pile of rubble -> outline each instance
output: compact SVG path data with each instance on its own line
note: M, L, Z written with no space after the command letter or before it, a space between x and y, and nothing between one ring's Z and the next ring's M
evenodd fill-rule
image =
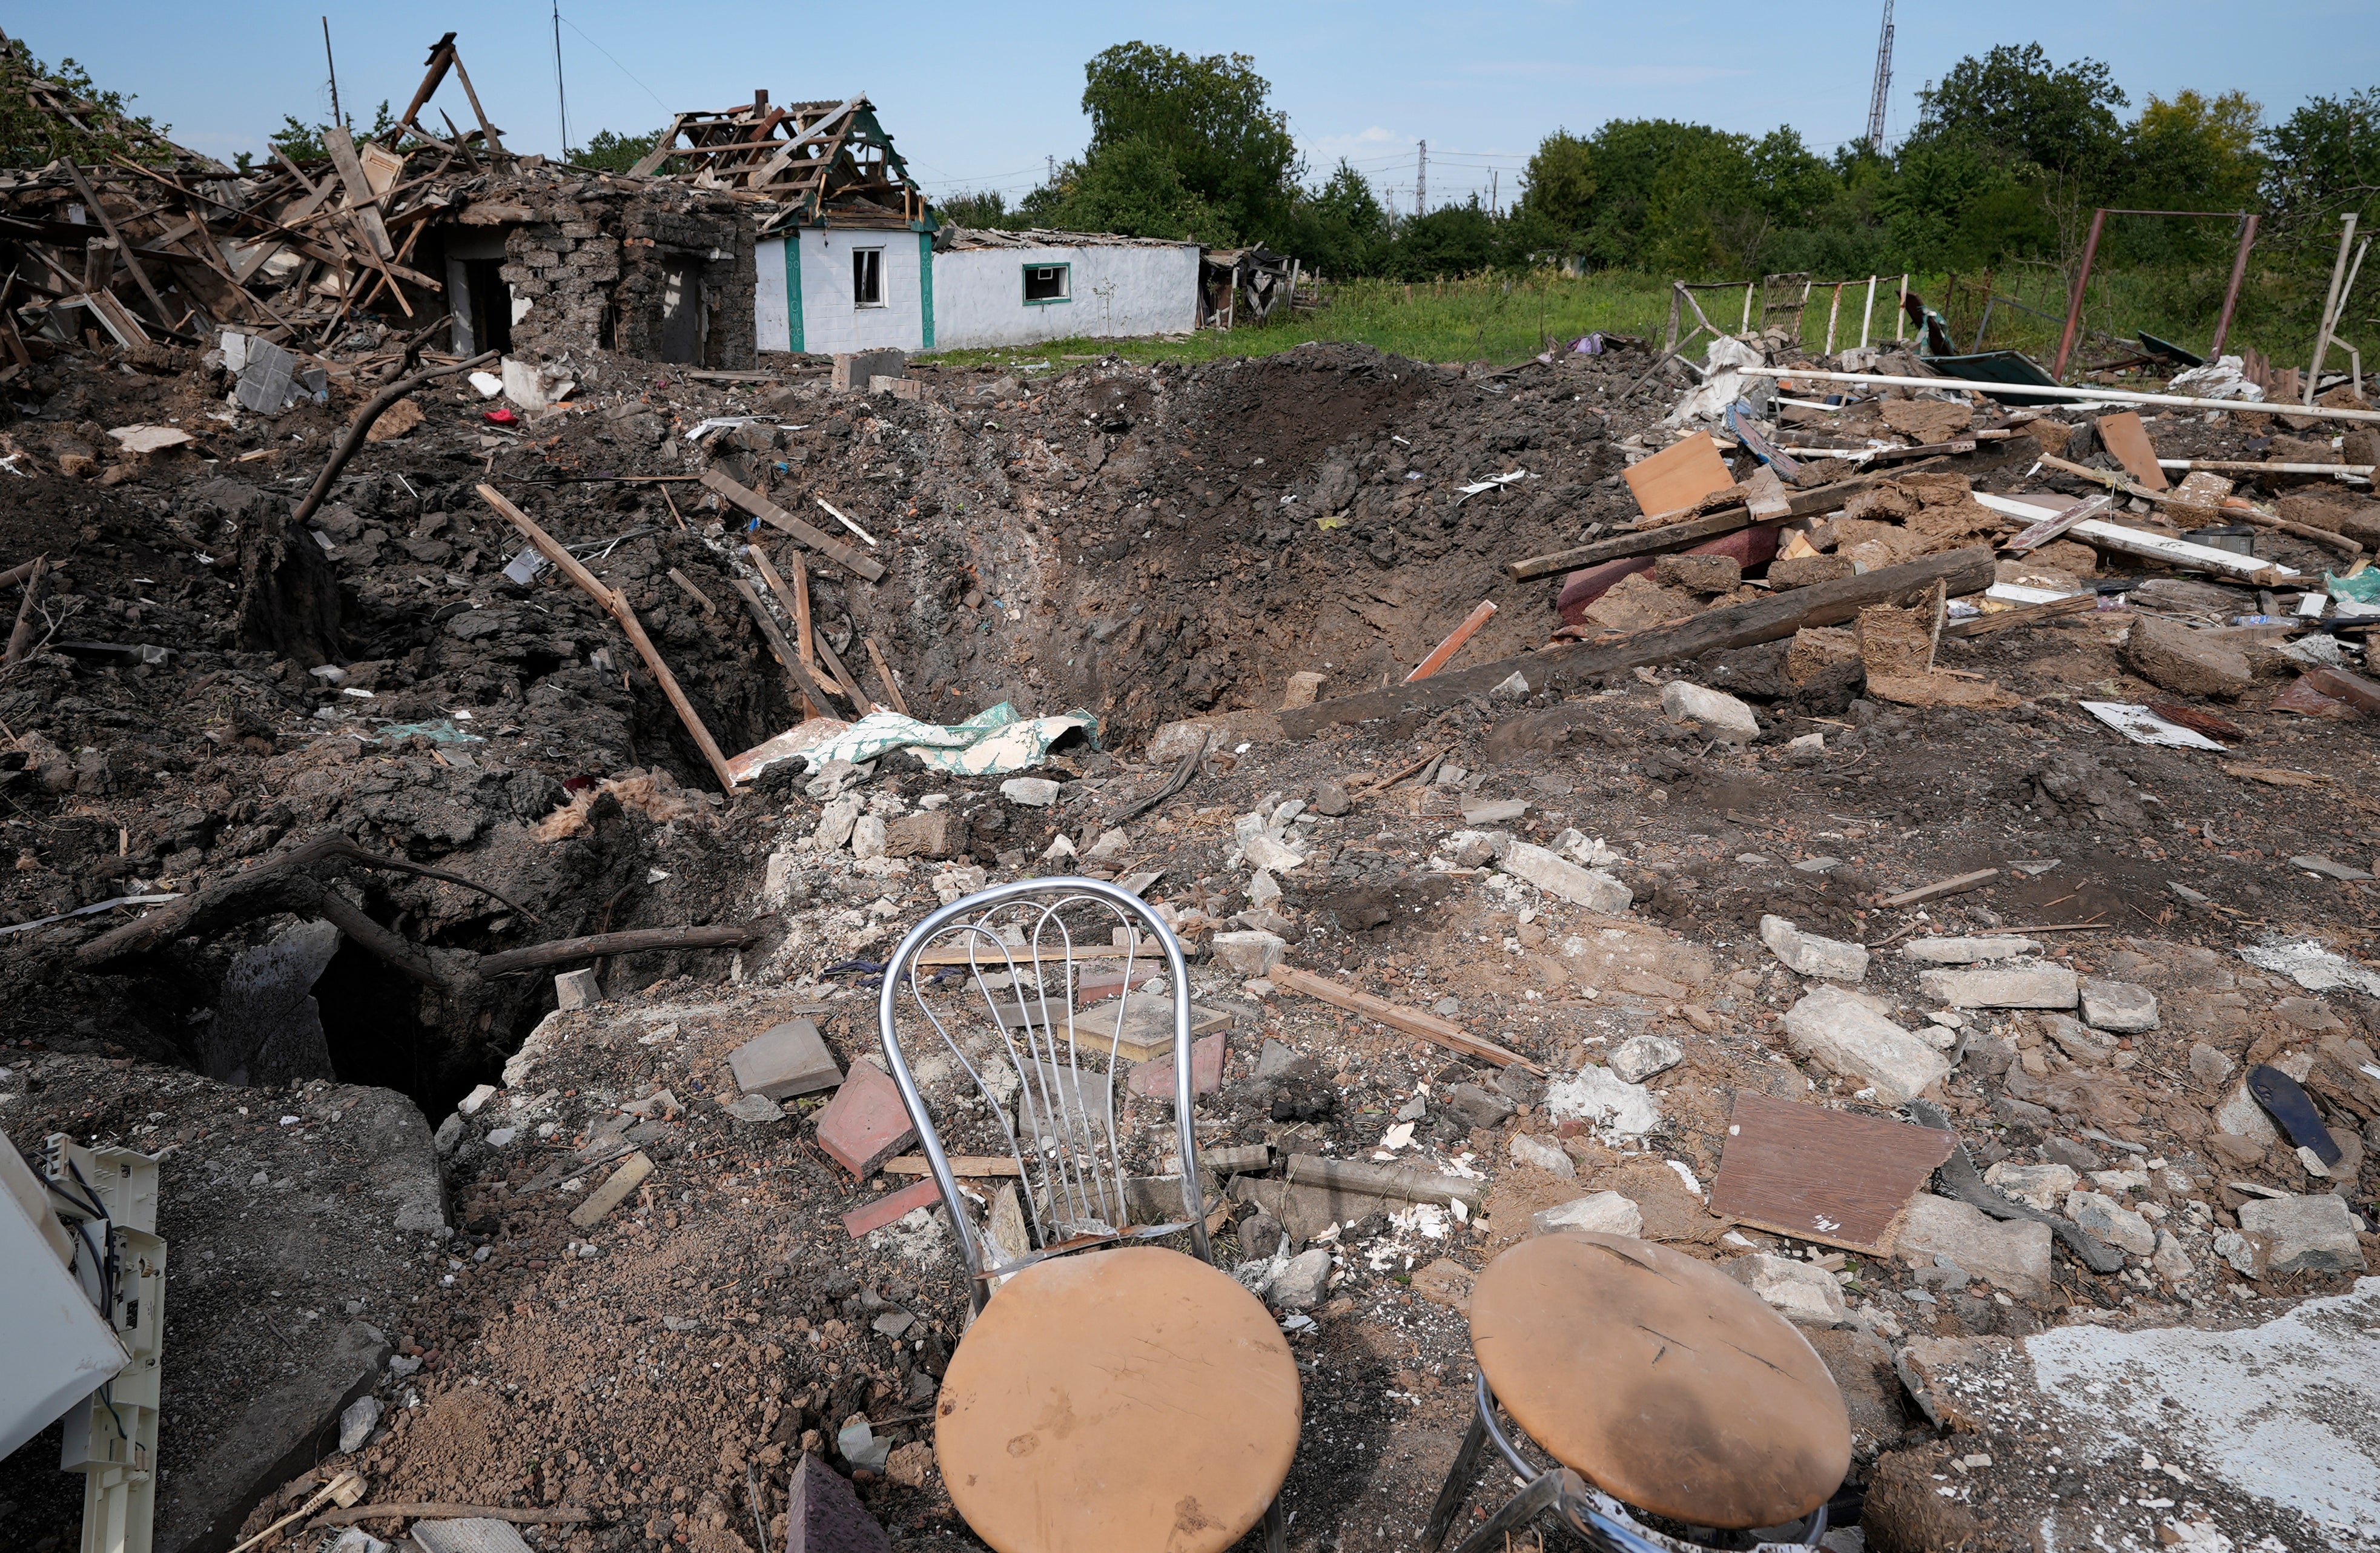
M0 525L25 623L0 683L0 784L18 884L0 943L0 1118L18 1141L54 1130L166 1151L164 1235L208 1293L168 1308L166 1493L176 1524L261 1530L352 1468L374 1502L491 1507L542 1547L758 1547L784 1540L788 1474L817 1457L906 1546L965 1536L933 1471L929 1406L965 1304L942 1210L917 1203L901 1126L857 1127L835 1097L879 1085L870 967L933 904L1028 873L1114 878L1158 905L1193 954L1203 1121L1224 1248L1292 1332L1307 1389L1304 1443L1287 1491L1295 1547L1409 1546L1466 1422L1468 1280L1504 1245L1565 1225L1619 1229L1718 1261L1803 1327L1852 1409L1865 1535L1886 1549L2051 1538L2315 1548L2371 1534L2370 1474L2268 1473L2269 1451L2217 1416L2244 1366L2286 1347L2307 1396L2360 1395L2368 1344L2307 1357L2296 1331L2367 1324L2380 986L2358 958L2369 916L2359 549L2378 532L2345 447L2300 411L1998 410L1949 383L1833 403L1752 345L1714 421L1676 402L1650 351L1613 339L1508 370L1437 366L1334 346L1190 368L1088 359L1040 375L783 359L730 377L603 351L426 380L360 420L368 384L334 377L273 414L239 405L227 362L152 362L88 340L18 368L1 457L15 498ZM291 1428L238 1460L173 1454L237 1360L172 1362L242 1296L318 1384L273 1393ZM791 758L898 709L930 733L998 706L1075 724L1018 770L954 770L908 733L870 759ZM259 1203L329 1205L303 1281L197 1205L238 1184ZM0 1466L6 1520L69 1535L51 1438ZM1117 1127L1158 1174L1172 1092L1137 1063L1116 1082ZM2046 1434L2026 1410L2063 1388L2107 1384L2122 1406ZM402 1091L420 1125L352 1144L360 1084ZM1820 1191L1788 1159L1877 1160ZM2159 459L2336 468L2194 470L2167 490ZM2327 1403L2303 1408L2353 1461L2361 1438Z

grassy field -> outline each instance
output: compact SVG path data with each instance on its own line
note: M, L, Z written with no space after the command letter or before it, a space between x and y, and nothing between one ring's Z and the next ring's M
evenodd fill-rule
M1366 280L1330 285L1325 307L1262 326L1123 341L1083 337L1026 348L938 352L932 358L956 366L994 365L1025 370L1041 362L1053 369L1111 353L1135 361L1202 360L1279 352L1310 341L1352 341L1425 361L1511 364L1597 330L1660 341L1670 310L1668 277L1606 271L1580 277L1542 273L1410 284ZM2065 308L2063 282L2051 270L2036 268L1991 275L1914 275L1908 284L1935 306L1949 297L1948 317L1960 347L1973 348L1982 327L1985 348L2018 348L2046 364L2054 354ZM2125 338L2143 329L2200 352L2210 338L2228 269L2095 273L2086 301L2085 324ZM2327 267L2276 263L2252 265L2225 351L2253 346L2284 366L2307 360ZM1897 305L1902 276L1877 277L1871 339L1891 338L1901 333ZM1843 289L1835 338L1838 350L1858 344L1867 289L1863 278ZM1740 289L1695 293L1712 324L1733 333L1744 321L1744 292ZM1803 340L1814 352L1826 343L1833 290L1815 287L1802 313ZM1985 280L1993 296L2003 297L1985 319ZM2333 369L2348 365L2344 351L2336 351ZM1756 327L1761 302L1755 294L1751 309Z

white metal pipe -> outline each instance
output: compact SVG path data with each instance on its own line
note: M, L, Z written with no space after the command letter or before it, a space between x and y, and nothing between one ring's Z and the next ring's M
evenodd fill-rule
M1870 327L1876 297L1877 277L1872 274L1867 280L1865 302L1863 316L1860 342L1860 348L1866 349L1870 342Z
M2031 396L2108 404L2150 405L2181 408L2286 415L2365 423L2380 423L2380 410L2355 410L2266 402L2216 399L2060 385L1983 383L1951 377L1923 377L1763 367L1736 368L1744 375L1812 382L1831 382L2017 394Z
M2328 465L2305 463L2171 459L2161 458L2156 461L2162 468L2191 471L2237 472L2346 477L2370 477L2379 466L2364 465Z

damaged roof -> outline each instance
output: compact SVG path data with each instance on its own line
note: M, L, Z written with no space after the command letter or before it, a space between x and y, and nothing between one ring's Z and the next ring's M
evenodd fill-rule
M937 245L953 249L1027 249L1058 248L1127 247L1171 249L1199 246L1189 240L1131 237L1109 233L1090 233L1046 229L1014 230L953 227L944 228L947 241Z
M782 205L783 212L761 222L764 231L791 224L933 231L938 221L863 91L846 99L771 105L763 91L748 103L723 110L678 113L653 150L630 171L639 176L662 176Z

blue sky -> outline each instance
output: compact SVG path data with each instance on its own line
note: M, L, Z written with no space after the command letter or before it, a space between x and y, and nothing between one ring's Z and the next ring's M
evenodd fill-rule
M1082 63L1110 43L1141 39L1190 52L1252 54L1318 177L1345 154L1402 208L1412 209L1415 142L1428 140L1430 205L1495 190L1504 200L1536 141L1558 125L1586 131L1612 117L1670 116L1756 134L1790 122L1821 152L1864 133L1881 4L1810 0L1786 6L1719 1L1698 8L1527 0L1493 6L1438 4L1033 6L671 6L581 0L562 6L562 55L572 135L654 128L675 108L721 108L764 86L778 102L868 92L913 170L935 195L980 187L1020 195L1084 142ZM50 63L69 55L195 148L221 156L260 151L283 113L328 116L321 18L328 10L343 106L363 117L384 96L400 108L419 80L428 44L451 26L482 101L516 150L552 152L559 144L551 7L247 4L217 8L124 0L104 7L0 0L0 23ZM2251 8L2203 0L1961 6L1919 1L1900 6L1888 127L1895 140L1915 122L1918 89L1962 55L2037 40L2059 62L2087 55L2107 62L2137 108L2151 94L2244 89L2277 118L2305 98L2380 84L2380 31L2371 0L2275 0ZM435 102L468 120L452 80Z

